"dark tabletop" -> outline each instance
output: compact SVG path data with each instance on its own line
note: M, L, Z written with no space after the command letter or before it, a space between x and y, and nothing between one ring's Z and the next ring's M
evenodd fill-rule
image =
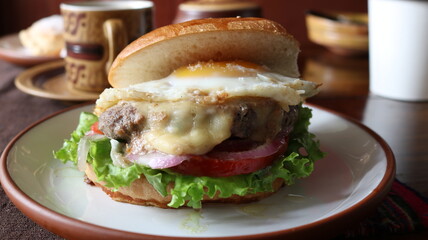
M368 87L368 57L340 57L318 48L303 48L300 64L302 74L304 79L315 81L323 83L322 92L308 102L319 105L347 115L361 121L382 136L391 147L396 157L397 169L396 177L400 180L427 198L428 194L428 102L404 102L391 100L369 94ZM2 151L11 139L28 125L59 110L69 107L78 103L64 102L32 96L19 91L14 85L14 77L25 69L0 60L0 150ZM61 239L34 223L20 212L8 199L1 187L0 190L0 239ZM391 236L392 239L428 239L428 231L423 231L404 235Z

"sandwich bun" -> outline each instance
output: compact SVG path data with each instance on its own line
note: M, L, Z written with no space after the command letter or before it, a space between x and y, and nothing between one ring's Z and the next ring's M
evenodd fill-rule
M199 62L215 61L245 61L266 67L273 72L294 78L298 77L297 57L300 50L298 42L278 23L266 19L256 18L218 18L196 20L167 26L159 28L139 38L126 47L118 56L112 65L109 74L109 82L114 88L105 91L97 102L95 114L99 115L107 109L122 100L137 101L151 101L152 95L132 90L135 84L164 78L180 67ZM106 187L104 182L98 180L91 166L87 164L85 171L88 179L101 188L113 199L121 202L165 208L169 208L168 204L171 200L171 196L164 197L159 194L143 175L129 186L121 187L114 191ZM279 178L272 183L273 191L250 194L243 196L233 195L227 198L220 198L218 193L212 198L205 196L202 202L244 203L259 200L269 196L278 191L284 184L284 180ZM299 96L293 99L293 104L299 104L303 99ZM285 87L287 91L297 92L290 87ZM173 187L171 182L169 189Z
M34 23L28 28L20 31L19 36L20 41L25 48L32 54L36 56L59 56L65 44L63 34L64 33L63 20L62 16L58 15L52 15L52 16L40 19Z
M117 57L113 63L109 73L109 83L116 88L121 88L142 82L160 79L166 77L177 68L201 61L229 61L240 60L268 67L272 71L290 77L299 77L297 62L297 57L299 53L299 43L278 23L263 18L220 18L218 19L203 19L165 26L157 29L139 38L126 47Z

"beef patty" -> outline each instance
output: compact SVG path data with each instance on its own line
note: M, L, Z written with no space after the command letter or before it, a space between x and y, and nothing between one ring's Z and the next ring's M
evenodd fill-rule
M241 98L230 100L220 105L215 106L216 111L225 111L231 114L233 119L230 130L231 138L248 138L259 141L264 141L275 136L280 131L291 131L298 115L298 106L290 106L289 111L284 111L275 101L262 98ZM171 116L161 110L145 114L138 110L132 102L122 102L110 108L99 116L99 127L102 132L110 138L126 142L128 142L138 134L157 122L163 121Z

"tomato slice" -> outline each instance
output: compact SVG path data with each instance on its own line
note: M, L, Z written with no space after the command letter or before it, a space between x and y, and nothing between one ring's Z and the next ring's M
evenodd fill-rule
M204 155L191 155L189 160L184 161L180 164L171 168L174 171L185 175L217 177L225 177L251 173L264 168L272 164L272 162L286 151L288 144L288 136L281 136L273 140L278 147L270 154L266 156L250 157L244 152L248 152L248 148L242 145L250 146L250 150L259 147L259 144L250 141L246 142L236 142L238 145L234 152L229 149L234 145L233 141L229 141L210 152ZM232 156L236 156L232 159L224 160L228 156ZM225 152L226 149L230 152ZM243 157L239 157L241 154Z
M100 134L103 135L104 133L100 130L98 126L99 124L98 120L97 122L95 122L92 126L91 124L91 128L90 128L92 132L96 134Z

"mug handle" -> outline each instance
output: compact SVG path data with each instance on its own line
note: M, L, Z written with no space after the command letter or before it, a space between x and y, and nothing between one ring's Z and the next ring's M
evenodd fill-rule
M122 20L120 19L109 19L103 23L103 31L108 43L108 59L105 67L107 74L113 62L116 57L120 52L128 43L128 39L126 29Z

